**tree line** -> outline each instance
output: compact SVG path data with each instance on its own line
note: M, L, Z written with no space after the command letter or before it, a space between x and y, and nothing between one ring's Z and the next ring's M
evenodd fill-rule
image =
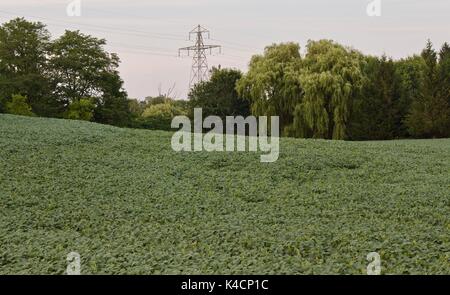
M51 40L50 34L44 25L39 22L29 22L22 18L18 18L3 24L0 28L0 111L21 115L32 115L48 117L54 117L92 121L120 126L128 126L132 114L129 110L127 94L123 89L123 82L119 75L118 68L120 62L117 55L106 52L103 48L107 41L98 39L77 31L67 31L61 36L55 40Z
M231 116L279 116L282 135L294 137L345 140L377 140L407 138L437 138L450 136L450 46L446 42L437 52L429 40L420 54L398 60L383 56L371 56L329 40L309 41L304 54L300 53L300 45L296 43L274 44L266 48L263 54L252 56L247 73L234 69L212 68L210 80L195 85L190 91L187 101L177 100L168 93L148 98L144 101L129 99L118 71L120 61L117 55L106 52L103 48L107 41L75 31L67 31L60 37L52 41L46 26L39 22L29 22L21 17L0 25L0 112L23 115L53 117L90 121L126 127L170 130L170 123L173 117L179 115L192 116L194 108L201 107L205 116L214 115L222 117Z
M300 55L300 47L297 43L276 44L267 47L262 55L254 55L250 62L248 72L243 74L235 70L213 70L212 79L194 87L189 96L192 107L203 107L207 115L222 115L238 113L245 115L252 114L258 116L279 116L282 134L286 136L343 140L379 140L409 138L437 138L450 136L450 46L446 42L437 53L429 40L421 54L398 60L386 57L368 56L354 49L340 45L330 40L308 41L305 55ZM244 106L247 101L248 109Z

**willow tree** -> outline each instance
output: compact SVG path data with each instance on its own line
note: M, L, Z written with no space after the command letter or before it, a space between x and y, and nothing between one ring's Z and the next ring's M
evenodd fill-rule
M236 88L240 96L251 101L251 113L256 116L279 116L281 130L287 129L293 122L293 110L296 104L300 101L302 92L298 78L301 63L300 46L295 43L287 43L283 44L276 44L266 47L264 54L253 56L249 65L249 72L239 80Z
M293 129L298 136L341 140L346 138L346 131L351 112L352 100L361 88L363 77L361 66L363 59L360 53L327 40L309 41L307 47L307 53L302 62L302 68L298 79L303 88L304 94L301 103L296 106L294 113L294 122Z

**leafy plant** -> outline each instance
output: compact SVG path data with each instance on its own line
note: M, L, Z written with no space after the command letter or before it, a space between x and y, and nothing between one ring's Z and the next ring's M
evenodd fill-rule
M450 274L449 256L450 242L449 190L450 140L417 140L370 142L351 142L281 138L280 159L272 164L260 163L258 153L178 153L171 150L171 132L124 129L78 121L21 117L2 114L0 120L0 274L63 274L67 267L66 256L76 250L81 256L83 274L366 274L367 254L376 251L381 255L382 274Z
M26 116L34 116L31 106L27 103L27 97L20 95L13 95L11 101L6 103L6 112L12 114Z
M93 103L91 99L80 99L80 100L72 102L69 106L66 116L67 119L78 120L91 121L93 117L95 108L95 104Z

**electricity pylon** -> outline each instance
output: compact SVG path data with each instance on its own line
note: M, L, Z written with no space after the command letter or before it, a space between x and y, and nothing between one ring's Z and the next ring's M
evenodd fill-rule
M209 54L212 54L212 50L218 48L221 54L221 45L204 45L204 35L207 35L207 39L211 38L210 37L210 32L204 28L200 24L189 33L189 40L191 40L192 35L195 35L196 39L194 46L185 47L179 49L179 56L181 56L181 51L187 51L189 57L192 50L193 54L193 61L190 80L190 84L189 85L190 89L196 84L205 81L209 80L209 70L207 60L207 50L209 50Z

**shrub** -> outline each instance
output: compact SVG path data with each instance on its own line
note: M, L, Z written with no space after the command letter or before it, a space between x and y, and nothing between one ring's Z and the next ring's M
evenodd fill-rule
M70 104L67 112L65 117L68 119L76 120L91 121L93 117L94 113L95 105L92 101L91 99L81 99L79 100L74 102Z
M146 108L143 113L140 119L140 123L141 127L148 129L165 130L171 130L171 122L174 117L182 115L187 115L187 113L184 109L172 102L168 101L163 103L157 104L153 104Z
M31 107L27 102L27 98L26 96L18 95L18 94L12 96L12 100L11 101L6 103L6 112L12 114L16 115L29 116L34 116L34 114Z

